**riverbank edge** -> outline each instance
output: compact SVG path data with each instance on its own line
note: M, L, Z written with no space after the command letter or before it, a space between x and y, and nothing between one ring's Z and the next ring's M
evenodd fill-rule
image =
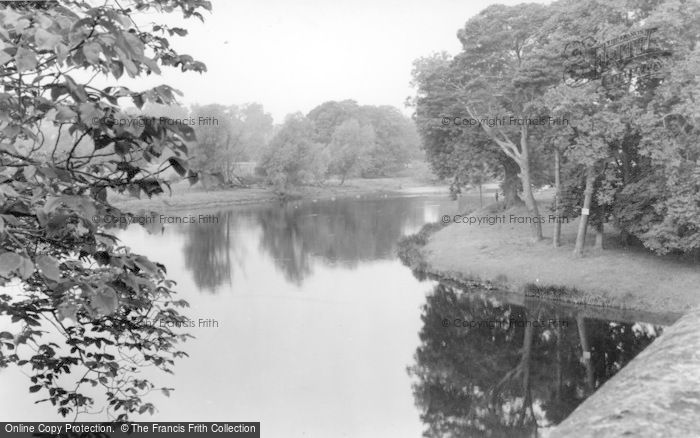
M279 193L270 188L257 187L253 188L240 188L206 191L190 192L171 197L160 196L148 199L138 199L130 198L112 200L113 205L123 210L132 211L143 209L167 211L171 212L204 209L208 210L245 205L292 201L341 199L356 198L400 196L445 195L449 194L449 190L445 185L427 185L411 186L404 188L391 189L368 186L362 187L350 186L303 186L289 192Z
M680 317L683 313L671 311L657 311L649 305L630 304L629 300L583 289L554 285L539 285L527 282L521 283L511 280L498 278L490 279L482 278L455 270L446 270L440 269L430 264L425 256L423 250L433 235L447 226L446 224L435 222L424 225L418 233L405 237L399 242L398 253L399 257L405 266L409 267L419 279L430 278L438 281L447 280L462 285L477 284L487 289L502 290L511 294L521 295L527 298L531 298L562 302L570 304L637 312L652 313L664 316L674 315Z
M694 306L678 313L679 318L663 330L663 334L575 409L565 420L545 432L548 438L569 437L585 438L617 436L661 437L669 436L668 431L678 432L672 436L688 436L700 419L700 360L700 306ZM453 270L441 270L430 264L423 253L424 248L435 234L448 224L432 223L426 225L417 233L401 240L398 250L399 258L420 279L428 278L439 281L446 281L461 285L475 284L482 287L503 290L526 297L557 301L584 306L584 310L609 309L629 310L656 313L644 305L630 307L628 301L619 301L595 292L558 286L518 285L511 282L478 278ZM670 317L661 315L662 320Z

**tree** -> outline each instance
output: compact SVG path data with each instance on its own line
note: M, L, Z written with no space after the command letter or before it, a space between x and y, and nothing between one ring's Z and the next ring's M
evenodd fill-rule
M451 85L459 73L453 69L454 65L451 57L443 53L414 61L413 78L412 84L417 88L417 96L409 102L415 109L414 118L426 156L435 174L441 178L448 178L452 180L451 189L452 193L460 193L462 188L469 183L469 169L477 160L487 163L491 169L501 168L500 175L502 179L501 189L504 194L504 203L506 208L523 203L518 194L521 186L517 175L519 170L517 163L507 155L477 127L455 126L455 119L462 120L463 106Z
M356 101L352 100L346 100L342 101L331 101L325 102L311 110L306 116L313 124L313 140L318 143L325 145L330 143L334 132L341 124L350 119L355 119L365 123L365 121L361 114L360 108Z
M78 81L68 72L79 70L119 78L125 73L130 77L160 73L161 67L178 67L184 71L204 72L206 67L189 56L176 53L168 38L188 31L155 23L147 27L137 27L131 17L138 12L179 11L186 18L202 18L201 11L211 9L209 2L198 0L134 0L127 9L108 2L94 7L84 2L12 2L0 8L0 79L3 89L0 100L0 283L17 285L22 292L0 294L0 313L19 325L18 332L0 332L0 367L16 365L31 377L30 393L47 392L43 401L51 401L63 416L85 412L94 406L95 398L85 387L87 383L106 398L107 413L120 421L135 413L154 412L154 406L143 398L155 385L133 373L146 364L170 373L175 359L186 354L175 347L189 335L170 328L185 321L175 308L187 303L174 299L173 282L166 278L166 267L120 245L100 219L113 216L135 221L139 219L109 204L107 189L148 197L164 192L163 172L170 168L194 181L197 175L186 167L186 142L193 139L192 129L143 115L131 116L122 109L125 100L142 109L145 103L172 104L178 92L165 84L138 92L118 85L100 89ZM56 140L49 144L42 131L48 123L57 127ZM62 334L63 344L46 340L44 333ZM70 148L57 150L64 138L70 138ZM157 223L142 221L151 230L161 228ZM154 169L143 167L141 163L161 163ZM64 376L82 376L72 383Z
M334 132L329 145L329 151L331 159L330 164L329 171L341 177L340 185L342 185L348 175L359 172L367 158L367 155L374 145L375 139L374 131L370 125L361 126L356 119L349 119L337 127Z
M367 178L387 176L405 167L411 159L418 156L420 140L414 124L397 109L390 106L359 106L355 101L347 100L339 102L333 101L323 103L315 108L306 117L314 123L313 140L324 145L330 145L333 134L338 127L349 120L355 120L362 126L369 125L374 132L374 140L371 146L367 150L362 161L361 172L362 176Z
M464 50L456 57L455 62L461 74L454 85L468 115L474 120L509 118L505 127L500 123L481 123L480 127L505 155L512 159L518 166L526 206L532 218L539 217L539 210L532 191L534 183L531 168L536 145L531 143L535 129L526 122L540 116L537 100L544 91L560 78L549 69L543 69L535 62L544 38L540 33L540 27L548 18L550 10L544 6L531 4L526 8L518 7L491 6L467 22L458 34ZM532 236L535 241L543 238L540 221L532 220ZM510 120L523 120L514 123Z
M405 167L418 150L420 142L416 128L413 122L405 116L397 109L391 106L362 106L361 111L371 125L375 133L375 139L373 146L369 149L367 159L362 169L362 176L367 177L378 177L387 176Z
M571 136L562 157L575 178L580 174L576 166L583 166L587 174L580 201L575 197L569 197L569 201L580 208L588 208L590 215L596 215L597 247L602 243L602 224L610 217L625 235L632 235L655 252L692 252L698 249L696 203L698 191L691 182L696 166L693 157L698 155L696 123L690 114L698 111L692 97L698 86L697 79L690 71L697 71L696 51L698 42L700 9L695 2L629 2L620 0L602 4L598 2L561 2L546 29L556 28L550 39L552 47L587 38L600 42L641 29L653 29L649 50L656 54L652 58L639 56L620 65L609 63L602 65L612 74L623 68L630 70L629 80L617 86L612 86L603 79L586 79L579 89L561 85L549 91L544 99L553 114L567 116L572 122ZM635 73L633 69L645 63L664 64L661 74L649 75ZM588 215L582 215L575 252L582 255ZM680 119L683 129L675 130L666 122Z
M266 178L268 182L281 189L286 189L292 186L307 183L320 182L326 174L329 159L322 146L312 140L313 136L313 124L300 113L288 115L281 128L272 139L262 156L259 166L259 170Z
M193 164L199 168L222 176L225 182L230 183L237 181L235 173L237 162L249 160L253 156L258 156L269 140L272 130L272 117L266 113L261 104L250 104L242 106L231 105L227 107L219 104L212 104L203 106L196 106L192 108L191 118L194 123L197 142L192 152Z

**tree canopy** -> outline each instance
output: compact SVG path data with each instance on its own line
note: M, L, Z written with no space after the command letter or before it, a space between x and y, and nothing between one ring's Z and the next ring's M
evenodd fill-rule
M485 167L501 177L507 207L515 203L520 189L531 215L538 215L538 205L531 193L534 188L561 180L553 209L562 217L581 218L575 253L581 255L589 219L599 235L605 222L611 224L656 253L693 253L700 250L700 190L696 183L698 172L698 75L698 40L700 36L700 6L694 1L658 0L647 2L620 0L609 2L563 0L547 5L490 6L466 22L458 34L463 50L454 57L438 54L416 60L412 77L418 93L411 102L415 109L415 120L429 160L437 175L451 178L457 192ZM510 118L566 120L565 124L524 125L510 122ZM470 127L458 122L467 118L483 121ZM542 233L534 227L532 236L539 239Z

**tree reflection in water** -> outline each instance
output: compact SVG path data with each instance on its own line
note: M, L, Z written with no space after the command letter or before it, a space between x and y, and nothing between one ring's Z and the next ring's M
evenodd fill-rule
M311 273L313 257L332 264L339 263L345 266L354 267L362 261L393 258L397 243L406 225L423 223L423 209L410 209L412 200L399 198L391 199L363 200L341 200L333 202L306 203L290 203L260 211L258 215L258 220L263 232L260 244L262 248L274 258L276 264L284 273L287 280L299 284Z
M242 270L246 258L253 254L246 254L246 246L241 244L240 236L259 236L258 248L265 256L269 257L289 282L299 285L311 274L316 259L328 264L339 264L352 268L364 261L395 258L396 243L407 229L418 229L425 221L425 199L413 198L358 199L349 199L314 203L308 202L291 202L280 204L247 207L229 211L214 213L219 219L218 223L177 226L177 231L185 235L184 256L187 269L192 271L195 283L200 289L213 292L226 283L230 283L233 272L232 263ZM450 203L446 196L444 202Z
M218 223L201 224L181 226L177 228L185 235L184 255L185 267L192 272L193 279L198 288L210 292L215 292L220 285L231 282L231 258L230 251L232 247L231 234L233 223L238 217L231 212L217 212L214 216L218 217Z
M503 303L473 287L466 291L440 283L427 298L422 315L423 327L420 333L421 344L415 353L415 364L409 367L409 374L414 377L414 397L426 427L424 437L488 437L537 436L537 429L559 423L567 416L591 393L613 375L653 340L661 329L647 324L632 324L585 318L574 310L565 310L544 302L527 302L525 306ZM583 354L583 346L591 355Z

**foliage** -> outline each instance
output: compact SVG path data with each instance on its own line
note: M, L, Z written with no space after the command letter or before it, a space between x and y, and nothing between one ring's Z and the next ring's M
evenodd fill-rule
M604 221L609 217L622 230L630 234L656 253L693 252L700 249L700 218L697 158L700 154L697 126L698 60L698 48L700 7L692 2L659 1L645 3L617 1L604 5L595 2L565 3L551 21L559 28L552 40L560 44L590 36L599 41L642 28L658 28L651 36L652 49L674 53L664 63L663 75L640 77L619 88L603 87L594 80L577 89L561 85L548 91L544 100L554 114L566 116L572 122L564 152L565 167L572 169L579 165L589 166L596 175L594 202L605 207ZM570 212L581 206L579 197L564 198L564 209ZM571 26L560 26L564 22L571 22ZM597 206L591 213L597 214Z
M201 11L211 9L209 2L201 0L134 0L125 8L109 2L95 6L82 2L6 2L0 10L0 79L3 91L0 96L0 281L6 288L0 298L0 315L11 317L11 332L0 332L0 366L17 365L31 377L30 393L42 392L63 417L89 411L94 405L96 394L106 398L107 413L120 421L134 413L154 412L154 406L143 397L156 386L135 374L138 368L150 365L170 373L175 359L186 354L175 347L189 336L170 328L184 320L175 308L187 303L174 299L173 282L166 279L166 267L120 245L101 219L110 216L134 219L108 203L107 190L151 197L165 191L161 176L167 168L195 180L197 175L188 169L186 142L195 139L190 128L145 115L132 115L122 109L126 101L140 109L148 102L170 105L178 92L165 84L139 92L118 85L100 89L78 79L82 72L119 77L159 74L162 67L179 67L182 71L205 72L205 66L190 56L178 54L170 45L169 37L188 34L186 30L153 23L148 28L135 26L132 15L156 11L177 12L202 19ZM48 138L43 131L50 125L56 127ZM151 222L145 224L152 232L161 228Z
M411 102L415 109L414 117L429 161L438 176L452 179L454 192L467 185L478 168L497 170L507 199L513 180L513 166L520 175L526 202L528 187L551 182L555 149L560 153L564 192L562 211L569 217L578 217L584 202L586 183L593 189L591 222L596 225L609 221L656 253L691 253L700 250L700 188L697 184L698 169L698 88L700 21L700 5L693 1L655 0L646 2L615 0L609 2L561 0L550 5L530 5L523 7L490 6L467 22L457 33L464 50L453 58L443 53L416 60L413 75L418 94ZM619 86L604 85L600 79L590 78L578 82L576 88L563 80L569 44L589 40L601 42L643 29L653 29L650 47L664 65L659 75L631 74L629 81ZM541 116L566 118L568 125L535 127L525 130L516 126L472 127L454 126L454 117L492 118L511 115L535 118ZM611 74L645 61L643 56L625 62L604 64Z
M362 154L362 163L359 169L362 176L367 178L385 176L395 173L406 166L411 160L416 158L420 155L419 148L420 141L414 124L397 109L390 106L359 106L355 101L346 100L340 102L332 101L323 103L308 113L307 118L313 122L313 140L327 147L331 144L333 133L344 123L350 120L356 120L362 126L370 126L374 134L374 141ZM331 156L337 149L331 148Z
M233 182L236 178L235 171L237 162L246 161L258 156L269 140L272 133L272 117L266 113L261 104L251 104L240 106L232 105L227 107L217 104L201 106L195 106L189 116L194 123L194 130L197 138L197 142L191 153L192 157L192 162L197 168L221 175L226 182Z
M419 137L415 125L396 108L389 106L364 106L360 108L371 125L376 135L374 147L370 148L366 163L362 169L362 176L367 177L378 177L387 176L398 171L406 166L412 158L416 158L419 154Z
M268 182L279 188L285 189L291 186L307 183L315 183L323 180L327 171L329 158L321 145L313 141L313 124L301 114L297 113L288 116L283 125L270 142L267 148L263 153L259 165L259 170Z
M363 168L369 152L373 147L375 142L375 134L371 125L360 126L357 120L353 119L349 119L344 122L335 129L329 145L329 150L331 158L329 172L340 176L342 185L347 176L358 173Z
M413 72L413 84L417 89L417 96L409 102L415 109L414 118L427 159L436 175L442 178L451 180L451 190L453 194L461 193L462 189L470 184L473 170L485 167L503 180L502 189L506 195L506 203L510 205L518 202L517 192L520 185L517 179L518 165L497 147L479 127L455 125L455 118L461 121L466 115L462 104L452 85L458 72L454 68L453 60L446 52L415 60Z

